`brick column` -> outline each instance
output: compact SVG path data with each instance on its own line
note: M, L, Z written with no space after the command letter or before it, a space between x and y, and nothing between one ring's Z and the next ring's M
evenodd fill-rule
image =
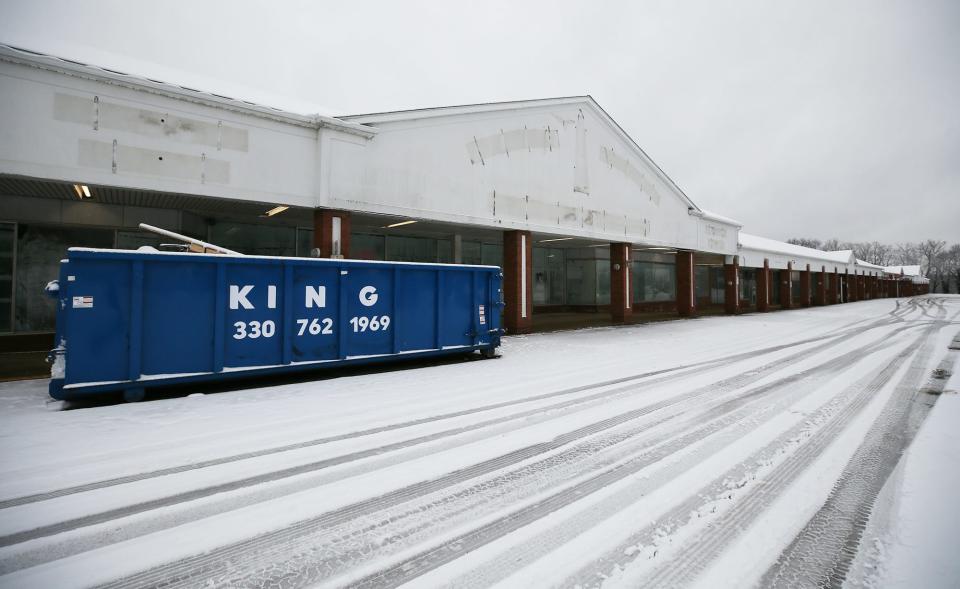
M806 264L806 269L800 272L800 289L801 291L799 303L801 307L810 307L812 303L810 293L810 284L811 276L810 265Z
M676 255L676 278L677 286L676 290L677 308L678 314L683 317L691 317L696 315L695 276L694 253L691 251L678 251Z
M822 306L827 304L826 293L827 274L826 271L825 266L821 266L821 270L817 275L817 281L814 305Z
M792 275L793 262L788 262L786 271L781 271L781 281L780 302L782 309L788 309L792 308L792 286L793 282Z
M757 312L769 312L770 284L770 272L768 259L764 259L763 267L757 271Z
M836 267L830 278L830 287L828 293L828 304L833 305L838 304L839 284L839 275L838 270Z
M611 302L610 307L611 317L614 322L627 322L632 314L632 304L630 254L631 245L626 243L610 243L610 290Z
M741 309L740 304L739 273L739 256L729 256L731 263L725 263L724 268L724 280L725 288L724 292L725 312L732 315L740 314Z
M504 279L504 324L508 334L527 333L532 329L533 279L532 241L530 231L507 231L503 233Z
M350 254L350 243L351 221L350 212L330 209L314 209L314 224L313 247L320 250L320 257L328 258L333 257L341 257L348 258Z

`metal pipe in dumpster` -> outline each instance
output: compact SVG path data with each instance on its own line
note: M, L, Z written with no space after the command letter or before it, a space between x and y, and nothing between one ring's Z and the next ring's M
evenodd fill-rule
M127 400L139 400L152 387L401 359L477 351L492 357L501 340L502 272L495 266L456 265L112 250L72 248L61 264L58 284L47 290L58 299L56 347L51 353L53 364L49 394L57 400L73 400L96 394L122 392Z

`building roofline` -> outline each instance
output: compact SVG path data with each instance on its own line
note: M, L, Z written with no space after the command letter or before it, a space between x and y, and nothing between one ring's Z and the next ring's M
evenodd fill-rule
M370 138L376 134L376 129L321 114L300 114L273 107L145 77L88 64L73 60L0 43L0 62L12 63L135 90L147 92L206 106L225 109L242 114L251 115L279 122L313 129L330 128Z
M633 147L638 154L687 205L689 210L699 215L704 212L666 173L590 94L571 96L445 106L352 115L337 117L342 120L361 123L367 125L406 121L489 112L497 112L559 105L586 104L591 108L629 145Z
M784 255L800 257L838 264L855 264L856 259L851 250L825 251L797 245L747 233L740 231L738 238L738 249L743 249Z

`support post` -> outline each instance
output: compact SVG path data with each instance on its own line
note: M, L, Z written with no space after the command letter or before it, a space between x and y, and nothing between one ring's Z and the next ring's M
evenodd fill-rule
M735 315L740 313L741 309L740 305L739 270L739 256L728 256L725 261L724 270L724 281L725 287L724 292L725 310L726 314Z
M800 272L800 290L801 290L799 303L801 307L810 307L812 303L811 298L810 285L811 276L810 265L806 264L805 270Z
M757 271L757 312L768 312L770 300L770 278L769 261L765 257L762 268Z
M503 236L504 250L504 262L503 266L504 276L504 324L508 334L527 333L532 330L532 280L533 276L532 243L530 231L506 231Z
M320 257L329 258L348 258L350 254L350 239L351 221L350 212L330 209L314 209L314 224L313 247L319 249Z
M611 303L610 307L611 319L615 322L627 322L632 314L632 306L630 254L631 244L623 243L610 243L610 289Z
M826 292L827 275L825 266L822 266L820 271L817 276L816 295L815 305L822 306L827 305Z
M782 309L788 309L792 308L792 286L793 282L792 277L792 271L793 267L792 262L788 262L786 270L780 272L781 279L780 302Z
M835 267L833 274L831 275L829 292L828 293L828 304L833 305L838 304L839 282L839 273L837 268Z
M695 277L694 252L690 251L678 251L676 255L677 307L678 314L683 317L692 317L696 315Z

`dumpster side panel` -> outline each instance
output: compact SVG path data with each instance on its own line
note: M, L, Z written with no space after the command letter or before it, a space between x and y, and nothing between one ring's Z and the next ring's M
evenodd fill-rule
M282 364L283 320L281 304L283 300L283 266L277 263L226 263L227 304L224 332L219 335L225 339L224 367L229 368L268 366Z
M472 284L475 272L471 271L446 272L443 288L440 292L440 312L443 318L441 333L441 342L443 347L466 346L475 344L470 334L474 333L472 315L475 311Z
M341 273L342 282L341 299L345 303L341 306L340 329L343 334L342 357L352 357L389 354L393 353L393 332L398 322L409 318L395 315L393 291L394 272L391 268L378 266L345 266Z
M131 262L126 260L100 260L84 259L71 263L70 275L75 276L75 280L70 285L70 296L66 303L70 317L68 325L71 336L67 336L66 373L65 383L114 381L128 379L128 368L130 325Z
M216 268L214 264L177 260L169 262L155 262L144 264L142 362L142 374L149 375L205 372L213 370L213 357L214 326L211 320L215 307Z
M290 341L293 362L332 360L338 359L338 324L340 268L313 264L295 264L290 266L292 274L291 292L289 298L291 322L290 326L291 332Z
M398 273L397 298L397 307L403 310L404 318L398 318L396 327L398 331L399 347L401 351L429 350L436 347L436 292L437 270L405 270Z

